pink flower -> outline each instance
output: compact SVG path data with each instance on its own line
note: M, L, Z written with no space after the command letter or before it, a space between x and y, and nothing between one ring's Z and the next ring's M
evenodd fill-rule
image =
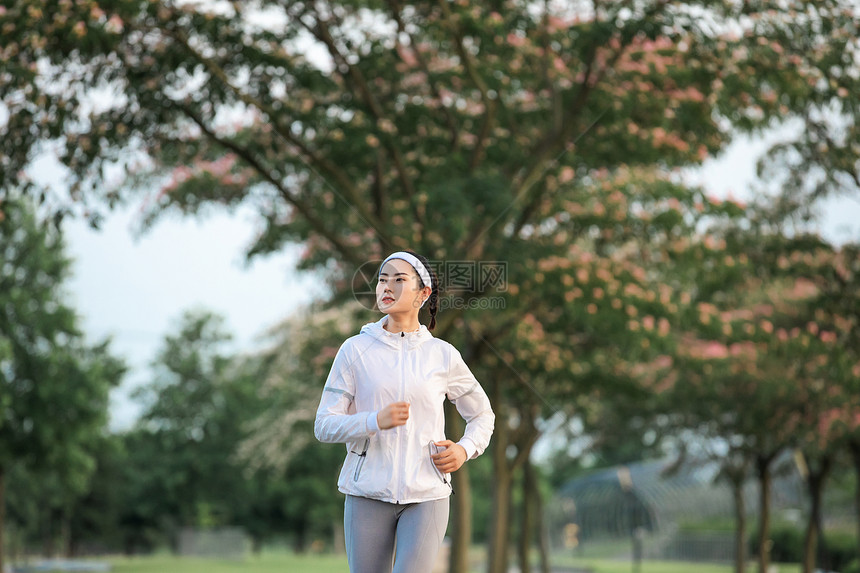
M526 38L525 38L514 33L508 33L507 40L508 44L514 47L520 47L526 44Z
M106 31L113 33L119 33L123 31L124 25L122 20L116 13L110 17L105 25Z
M571 181L575 177L575 172L573 168L568 166L564 166L559 173L558 179L560 183L567 183Z
M703 358L709 359L713 358L718 359L727 358L729 355L729 349L723 344L715 341L711 341L705 346L702 353Z
M416 66L418 62L417 58L413 52L401 44L399 42L396 47L396 51L400 57L407 66L412 67Z
M837 337L836 333L828 331L822 331L820 335L821 342L829 343L833 343L837 341Z

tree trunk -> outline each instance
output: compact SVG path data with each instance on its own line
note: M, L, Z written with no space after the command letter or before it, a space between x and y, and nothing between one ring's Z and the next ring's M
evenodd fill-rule
M452 542L449 563L449 573L469 573L468 555L472 537L472 499L467 461L452 477L452 484L456 494L451 496L451 516L450 525ZM453 406L449 402L445 405L449 410L446 416L446 433L449 439L454 440L462 436L463 430L463 422Z
M71 525L71 511L68 509L64 509L61 516L60 531L60 550L63 557L69 558L73 557L74 552Z
M536 489L536 480L534 468L528 459L523 466L524 476L522 487L523 492L522 499L523 508L522 512L521 531L518 542L518 554L521 573L526 573L531 571L529 560L530 549L534 535L534 529L536 521L535 516L535 505L534 492Z
M343 517L342 519L333 521L333 546L335 554L340 555L345 555L345 535Z
M505 456L504 447L496 446L494 453L494 458L500 458L500 464L494 461L493 490L493 499L491 515L491 523L489 537L487 573L507 573L511 493L512 473ZM502 440L498 440L496 444L501 444Z
M55 521L54 510L47 508L43 512L44 520L42 527L42 555L46 558L56 558L55 545Z
M542 497L536 472L530 462L527 462L527 470L532 475L530 497L534 513L534 521L537 534L541 573L550 573L549 556L549 533L544 519Z
M4 555L3 551L5 542L4 538L5 520L5 469L0 466L0 572L5 571Z
M541 573L550 573L550 567L549 532L548 525L544 519L543 507L542 501L538 507L537 516L539 527L539 543L540 569Z
M759 521L758 542L759 546L758 557L758 569L759 573L768 573L768 569L770 562L770 557L771 541L769 537L770 521L770 500L772 476L771 477L770 467L773 456L758 456L756 459L756 468L760 486Z
M493 499L489 532L487 564L487 573L507 573L508 541L510 514L512 471L507 459L507 449L510 444L510 432L508 426L507 413L503 407L500 395L500 385L492 382L491 391L491 398L496 414L496 421L492 443L493 485L492 493Z
M734 569L735 573L746 573L746 514L745 503L743 495L744 478L743 473L739 473L730 477L734 501L735 523L735 565Z
M829 473L832 461L828 454L820 458L819 467L814 468L807 457L807 488L810 498L810 510L804 539L802 569L803 573L811 573L815 570L818 544L821 533L821 525L822 521L821 506L824 484Z
M857 528L856 540L857 546L857 550L856 554L860 557L860 440L852 440L849 444L851 455L855 473L855 495L854 499L855 521Z

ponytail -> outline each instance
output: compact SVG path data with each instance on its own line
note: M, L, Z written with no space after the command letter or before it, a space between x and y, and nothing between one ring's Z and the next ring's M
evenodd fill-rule
M432 283L431 292L428 302L428 308L430 316L430 321L427 327L429 331L433 331L436 324L436 315L438 310L439 282L436 273L430 264L427 258L407 249L406 251L416 257L425 267L431 278ZM419 280L422 288L426 286L419 276Z

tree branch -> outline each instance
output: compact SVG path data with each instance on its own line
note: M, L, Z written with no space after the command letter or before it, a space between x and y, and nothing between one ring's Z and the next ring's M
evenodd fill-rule
M393 17L398 27L398 31L408 36L417 61L421 69L427 77L428 85L434 97L441 102L442 96L437 84L433 79L426 60L418 49L414 37L407 29L401 18L400 11L397 0L387 0ZM454 117L448 108L443 105L441 108L446 122L451 133L451 145L453 150L456 151L459 145L459 129Z
M390 242L390 238L385 236L383 224L367 208L358 190L352 183L348 175L327 159L311 150L303 141L295 136L289 129L285 130L281 128L277 113L270 107L234 86L224 70L213 60L201 54L190 45L187 38L179 31L174 31L169 34L184 47L192 56L205 65L208 71L219 80L245 104L258 109L270 118L273 130L282 138L299 149L307 164L332 177L349 200L350 207L356 210L360 215L386 242Z
M258 172L262 178L274 186L282 197L304 217L315 231L325 238L343 256L345 260L357 266L365 262L366 257L342 241L335 233L328 229L326 225L314 212L312 208L290 193L276 177L247 149L228 139L220 137L206 125L202 118L192 109L188 106L178 102L172 104L193 121L209 139L226 149L230 150Z
M325 20L318 16L314 18L317 26L311 26L299 17L299 22L313 35L326 46L337 67L345 69L350 80L376 120L378 126L380 121L386 119L381 105L370 89L366 80L360 69L350 64L338 48ZM379 131L379 139L391 156L401 185L412 207L413 215L423 228L427 226L421 214L415 199L415 190L406 168L402 153L390 135Z
M476 143L470 158L469 165L470 170L474 170L478 165L494 120L499 103L498 99L490 96L488 87L477 71L472 56L465 48L462 34L453 20L448 0L439 0L439 4L446 19L448 25L456 41L456 47L469 77L481 93L482 101L485 107L484 120Z
M519 189L514 193L517 198L530 191L538 180L543 176L553 156L561 152L569 139L573 137L580 125L581 116L593 87L601 82L609 70L613 68L630 45L622 42L603 67L593 76L594 67L597 50L592 50L587 62L584 77L570 114L562 119L562 129L555 133L551 133L538 144L531 155L537 158L518 184ZM667 6L669 0L660 0L645 13L642 20L650 19ZM538 193L530 199L530 203L524 211L533 212L536 205L543 199L543 193ZM521 216L513 234L518 233L529 219ZM595 14L600 9L598 0L594 0ZM577 139L586 133L594 124L576 138Z

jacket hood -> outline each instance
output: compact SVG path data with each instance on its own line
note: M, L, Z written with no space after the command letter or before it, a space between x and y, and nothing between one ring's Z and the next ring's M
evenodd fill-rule
M434 337L423 323L417 331L404 333L393 333L384 329L383 325L387 323L389 318L386 314L380 320L363 325L360 330L361 334L372 336L377 340L392 347L399 348L403 337L409 347L415 347L419 346L425 342L434 338Z

